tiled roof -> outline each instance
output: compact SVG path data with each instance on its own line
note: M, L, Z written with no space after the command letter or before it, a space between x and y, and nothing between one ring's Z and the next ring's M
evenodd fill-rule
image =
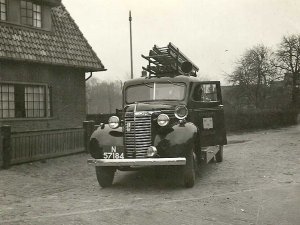
M105 70L103 65L93 50L64 6L59 6L52 9L52 31L46 31L37 29L25 28L7 23L0 23L0 59L18 60L50 64L76 67L85 69L87 71L98 71Z

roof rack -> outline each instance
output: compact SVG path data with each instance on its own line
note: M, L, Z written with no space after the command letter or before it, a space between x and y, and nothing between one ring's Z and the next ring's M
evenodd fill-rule
M179 75L196 76L199 69L196 65L183 54L175 45L170 42L167 47L158 47L156 44L149 52L149 56L141 56L146 59L149 63L147 67L142 67L145 71L149 72L149 77L161 77L165 76L174 77ZM184 68L188 63L188 70Z

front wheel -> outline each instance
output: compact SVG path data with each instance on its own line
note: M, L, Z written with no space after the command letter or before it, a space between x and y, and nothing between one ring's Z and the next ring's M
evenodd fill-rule
M96 166L96 174L99 185L104 188L112 185L115 173L115 169L113 168L108 167L104 167Z
M216 162L222 162L223 160L223 145L220 145L219 147L219 151L217 152L215 156Z
M186 165L184 166L183 177L184 186L187 188L190 188L194 186L196 177L196 169L197 165L196 154L193 152L195 151L192 151L188 153L186 157Z

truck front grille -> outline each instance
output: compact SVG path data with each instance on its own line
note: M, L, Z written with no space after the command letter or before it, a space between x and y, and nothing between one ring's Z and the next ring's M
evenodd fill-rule
M146 112L145 113L141 112L137 113L136 114L135 116L133 112L129 112L125 114L125 125L124 129L125 133L125 137L126 157L129 158L143 158L147 157L147 152L148 148L151 144L151 114Z
M161 113L168 115L170 119L175 119L176 118L174 112L174 110L162 110Z

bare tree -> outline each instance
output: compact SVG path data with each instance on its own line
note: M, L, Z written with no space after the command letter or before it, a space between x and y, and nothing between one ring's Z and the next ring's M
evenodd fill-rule
M300 34L296 35L284 36L279 46L279 48L277 52L278 63L277 64L278 67L286 72L286 76L291 76L292 80L292 99L291 104L295 107L299 104L298 99L299 92L300 70Z
M88 81L86 85L87 99L87 111L89 114L108 113L110 114L115 112L115 109L119 109L121 107L122 101L122 96L121 91L122 87L122 83L121 81L111 82L101 82L98 80L94 78L93 78Z
M253 105L257 108L261 108L264 107L267 94L268 88L273 81L277 79L279 75L278 70L274 65L274 54L270 49L263 45L258 45L246 51L239 61L237 62L233 73L228 75L229 81L234 85L239 86L236 89L238 93L235 93L246 99L246 105Z

